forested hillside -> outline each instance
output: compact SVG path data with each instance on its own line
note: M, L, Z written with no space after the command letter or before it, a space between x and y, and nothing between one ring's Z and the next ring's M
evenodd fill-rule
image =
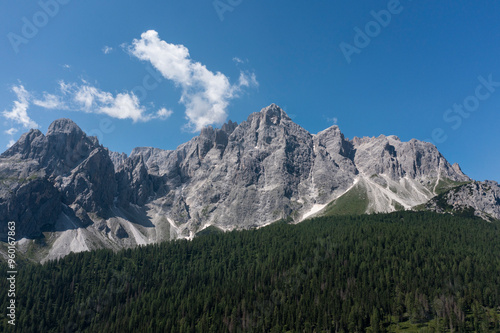
M116 252L104 250L69 255L61 260L43 265L26 264L18 268L17 293L17 332L242 332L372 332L395 331L407 327L431 332L458 331L500 331L500 225L479 219L420 212L398 212L390 214L319 218L294 225L279 222L263 229L222 233L207 233L190 241L180 240ZM1 292L1 308L7 307L7 295ZM0 324L6 332L7 321L3 310ZM7 279L0 279L0 289L7 290Z

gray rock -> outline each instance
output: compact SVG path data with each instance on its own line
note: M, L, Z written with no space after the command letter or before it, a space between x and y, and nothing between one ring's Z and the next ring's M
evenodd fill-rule
M73 251L82 251L98 247L117 249L178 238L189 238L210 225L226 230L260 227L284 218L298 222L318 212L325 206L353 188L364 191L368 200L366 213L385 212L410 208L423 204L443 191L470 180L456 164L450 165L434 145L413 139L406 143L394 136L346 139L337 126L333 126L313 136L291 120L281 108L273 104L253 114L239 125L230 121L219 128L207 127L197 136L173 150L165 150L149 147L135 148L129 156L109 151L101 146L96 138L88 137L71 120L63 119L53 122L45 136L36 129L24 134L18 142L0 156L0 230L4 233L9 218L20 222L21 237L39 237L42 230L57 230L53 235L57 239L45 259L55 258ZM474 208L479 216L498 218L498 185L494 183L475 184L448 192L446 199L451 206Z
M91 152L87 158L71 171L71 174L65 177L56 179L56 183L62 193L64 203L69 206L76 204L88 212L102 214L112 206L117 187L115 179L114 166L106 150L99 146Z
M43 231L52 231L58 217L61 211L61 195L47 179L41 178L31 179L33 180L21 181L10 193L2 193L0 200L0 214L1 218L0 225L0 240L5 241L7 238L7 222L14 221L16 230L16 238L20 239L24 237L31 238L36 238L41 236Z
M154 194L153 189L154 189L153 176L149 174L147 168L141 155L135 155L129 158L126 158L118 168L116 174L118 189L117 195L118 203L123 206L130 204L140 205L141 206L147 203L149 197Z
M441 177L455 181L466 181L471 180L459 170L450 165L433 144L412 139L408 142L401 142L398 137L392 136L387 137L382 135L376 138L353 138L353 146L355 151L354 160L357 168L363 173L368 176L382 174L388 175L391 179L395 180L406 177L413 179L436 179Z
M110 151L107 149L109 156L113 163L115 170L119 170L117 169L124 163L127 158L127 154Z
M447 212L458 214L462 214L466 212L472 213L477 216L489 221L495 219L500 221L500 187L498 183L493 181L488 181L482 182L474 181L467 184L456 187L446 192L431 200L426 204L426 208L430 210L442 213Z
M116 185L113 165L106 150L98 143L97 139L87 136L75 123L68 119L55 120L50 126L45 136L39 130L32 130L25 134L10 148L0 156L0 210L6 213L0 217L0 224L2 231L9 220L17 221L20 225L17 237L39 237L42 229L50 229L57 221L62 211L61 205L72 207L74 215L78 217L84 226L92 222L88 215L89 213L104 214L113 202L116 191Z

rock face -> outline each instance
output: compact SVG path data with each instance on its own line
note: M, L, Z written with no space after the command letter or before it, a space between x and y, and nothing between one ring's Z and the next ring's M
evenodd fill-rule
M464 185L456 187L443 193L429 201L426 205L427 209L442 213L447 212L457 214L474 215L489 221L495 219L500 221L500 188L499 183L492 181L479 182L475 181Z
M22 136L18 142L0 156L0 238L5 239L7 221L19 223L18 238L44 238L47 244L34 259L45 260L61 256L70 252L105 247L116 249L178 238L191 238L198 232L211 225L226 230L260 227L286 217L297 222L318 213L329 204L334 206L338 199L354 191L361 191L368 202L360 213L387 212L423 204L448 188L471 180L455 165L451 166L432 144L418 141L401 142L396 136L346 139L336 125L313 136L290 119L283 110L274 104L250 116L239 125L230 121L219 129L207 127L196 137L174 150L151 148L135 148L129 156L112 152L101 146L96 138L86 136L76 124L65 118L52 123L46 135L37 130L32 130ZM498 202L477 192L478 198L472 203L477 211L494 212L498 207ZM26 239L22 244L25 252L35 245ZM466 200L454 196L451 201Z
M112 161L115 168L115 170L121 165L124 163L127 158L127 155L124 153L120 153L107 150L108 153L111 160Z
M126 158L118 167L116 173L116 179L118 183L117 201L122 207L131 204L142 206L148 202L150 196L154 194L155 185L161 186L161 180L149 173L145 163L141 155L135 155L130 158Z
M382 135L377 138L354 138L354 161L358 169L363 173L367 175L380 174L384 174L394 181L406 177L413 179L436 179L440 177L451 179L455 181L466 181L470 179L462 173L457 163L454 167L449 164L439 152L433 144L412 139L410 142L401 142L399 138L395 136L387 137Z
M51 124L46 135L37 130L32 130L21 137L19 141L1 155L0 164L0 177L2 181L2 186L0 192L0 209L7 214L2 214L1 223L3 227L6 221L14 221L19 224L21 228L17 228L17 237L39 237L42 230L52 231L64 205L71 206L76 213L88 221L87 212L102 212L112 201L116 186L113 181L108 182L108 178L114 179L113 166L106 151L99 145L96 139L87 137L79 127L69 119L60 119ZM4 227L1 234L4 239Z
M22 235L30 237L37 237L41 236L43 230L51 230L55 222L61 211L61 195L51 183L45 179L41 178L34 178L27 181L23 181L9 188L13 190L2 191L1 196L2 200L0 204L0 216L2 216L1 232L4 239L7 232L7 221L16 221L16 233Z

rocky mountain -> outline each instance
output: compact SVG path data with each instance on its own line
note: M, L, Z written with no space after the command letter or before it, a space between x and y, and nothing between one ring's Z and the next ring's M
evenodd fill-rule
M45 134L33 129L0 156L0 237L5 241L7 221L16 221L20 251L40 261L64 256L72 251L83 251L103 247L117 249L179 238L190 238L210 226L225 230L262 227L280 219L289 219L297 222L317 214L351 214L385 212L422 206L439 211L429 200L447 192L448 212L456 207L473 207L477 216L500 219L499 188L497 183L474 183L455 165L450 165L433 144L414 140L403 142L396 136L346 139L336 125L314 135L293 122L282 109L274 104L251 115L239 125L230 121L219 129L210 127L204 128L200 135L172 150L144 147L134 149L130 156L109 151L93 137L89 137L70 119L55 120Z
M433 198L423 206L423 208L441 213L451 212L457 214L476 215L488 221L498 220L500 217L500 187L498 183L493 181L482 182L474 181L463 185L455 187Z

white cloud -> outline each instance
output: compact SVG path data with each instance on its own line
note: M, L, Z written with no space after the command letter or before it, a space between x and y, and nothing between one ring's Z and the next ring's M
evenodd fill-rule
M142 106L137 96L130 92L119 93L115 95L93 86L84 81L80 84L61 81L59 83L59 93L51 94L44 92L42 98L38 99L33 96L36 94L28 92L22 85L12 87L18 98L11 111L3 111L3 116L20 124L27 128L39 128L38 124L31 120L27 112L31 103L45 109L57 109L69 111L81 111L89 113L104 114L117 119L130 119L134 122L141 121L148 121L154 119L167 119L173 112L163 108L155 112L148 112L144 106ZM5 133L12 135L18 130L12 128Z
M9 148L13 145L14 145L16 141L12 138L13 135L18 132L18 129L14 128L10 128L9 130L4 131L4 133L10 136L12 136L11 137L6 147Z
M244 87L257 86L259 85L256 79L256 75L253 73L244 72L240 72L239 83L239 87Z
M17 95L17 101L14 101L14 106L10 111L4 110L2 113L4 117L13 121L21 125L26 128L37 128L40 126L31 119L28 115L27 111L30 103L29 102L30 94L26 90L22 84L17 86L13 86L12 91Z
M186 127L197 132L207 125L224 123L227 116L226 109L231 99L236 98L242 87L248 87L257 83L255 75L241 74L239 84L231 85L228 78L223 74L219 72L214 73L210 71L203 65L190 59L189 50L183 45L170 44L160 39L157 32L153 30L149 30L141 35L141 39L134 39L128 49L130 53L141 60L148 61L167 79L171 80L183 90L180 101L186 108L185 114L189 122Z
M59 83L61 92L68 97L72 104L70 109L92 113L106 114L111 117L121 119L131 119L135 122L140 121L147 121L153 118L152 114L147 114L145 107L141 105L139 100L135 94L127 92L119 93L115 96L111 93L100 89L90 85L85 81L80 85L73 83L66 83L62 81Z
M235 63L240 64L242 64L246 62L244 61L238 57L234 57L233 60Z
M6 134L11 136L18 132L18 129L14 128L10 128L9 130L4 131L5 134L6 132Z
M60 96L57 96L52 94L44 93L42 101L37 99L33 100L33 104L48 109L65 109L67 108L65 104L62 100Z
M85 81L84 84L80 86L73 84L69 84L65 85L63 82L61 85L61 89L66 92L68 92L68 89L74 89L71 92L73 100L78 104L80 109L89 113L99 108L99 105L108 105L113 103L114 99L112 94L108 92L105 92L93 86L87 85Z
M75 84L68 84L66 83L62 80L60 80L59 83L59 89L63 94L67 94L70 93L71 90L74 85Z
M108 54L112 52L113 50L113 48L109 46L104 46L102 49L102 51L104 54Z
M332 117L334 118L327 118L327 121L333 124L333 125L337 125L338 121L338 118L336 117Z
M68 64L63 64L62 67L66 69L70 69L72 67Z
M156 119L157 118L164 120L170 117L173 113L173 111L169 110L168 110L165 108L161 108L161 109L157 111L156 115Z
M106 114L111 117L121 119L131 118L135 122L140 120L145 121L149 120L148 116L144 114L146 109L141 105L137 97L133 94L124 93L120 93L112 100L109 106L103 106L98 109L99 112Z

